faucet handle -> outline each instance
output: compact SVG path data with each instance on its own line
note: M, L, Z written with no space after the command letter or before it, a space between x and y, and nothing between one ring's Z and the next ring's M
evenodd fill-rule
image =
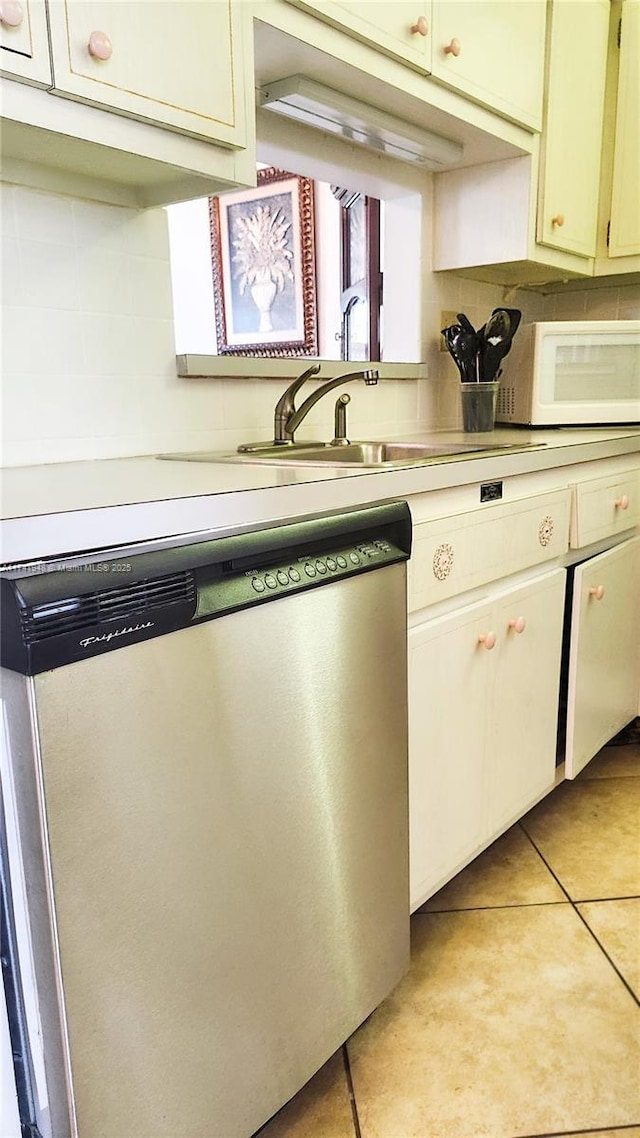
M288 422L295 411L295 397L299 389L310 377L319 373L321 367L321 363L316 363L304 370L286 389L276 404L274 418L274 443L277 444L292 440L288 438L287 432Z
M378 381L379 375L379 370L374 368L370 369L366 369L363 373L363 377L366 385L376 385Z

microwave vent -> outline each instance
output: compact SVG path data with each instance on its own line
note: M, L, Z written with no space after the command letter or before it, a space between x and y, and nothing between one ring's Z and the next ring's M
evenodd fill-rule
M502 384L498 391L497 408L497 412L500 416L509 417L515 415L515 388L513 385L507 386Z

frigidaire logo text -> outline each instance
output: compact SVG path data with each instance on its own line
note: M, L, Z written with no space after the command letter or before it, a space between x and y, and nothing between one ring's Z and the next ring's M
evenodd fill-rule
M113 639L121 636L134 633L154 626L155 622L149 620L149 622L137 624L133 626L129 626L96 636L88 637L79 641L81 646L86 647L96 643L102 642L107 643Z

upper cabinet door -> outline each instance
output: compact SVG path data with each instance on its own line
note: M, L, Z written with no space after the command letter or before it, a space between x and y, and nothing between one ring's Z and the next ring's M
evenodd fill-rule
M433 77L508 118L534 130L541 130L543 95L546 4L542 0L433 0L432 70Z
M408 3L403 0L359 0L290 0L295 6L310 12L332 25L343 29L355 38L372 45L384 53L411 65L424 72L429 72L431 51L431 0L418 0Z
M55 93L190 135L236 147L245 146L241 4L230 0L180 0L128 0L127 4L99 0L52 0L49 6Z
M608 0L579 0L570 4L564 0L556 0L551 4L547 84L547 99L541 155L537 226L537 241L555 248L589 257L595 256L597 231L600 166L610 5Z
M640 42L640 0L623 0L620 33L620 51L613 170L613 179L608 253L611 258L640 254L640 206L639 202L640 172L640 147L638 143L640 136L640 71L638 46Z
M45 0L5 0L0 6L0 74L38 86L49 87L52 81L45 4Z

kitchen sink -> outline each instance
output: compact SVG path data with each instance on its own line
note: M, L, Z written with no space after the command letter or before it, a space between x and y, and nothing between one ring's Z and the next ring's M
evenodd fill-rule
M387 468L457 459L490 452L519 451L543 447L545 443L452 442L430 443L395 441L360 441L341 445L307 446L303 444L287 446L269 446L243 452L203 452L160 455L159 458L178 461L309 466L325 466L371 468Z

